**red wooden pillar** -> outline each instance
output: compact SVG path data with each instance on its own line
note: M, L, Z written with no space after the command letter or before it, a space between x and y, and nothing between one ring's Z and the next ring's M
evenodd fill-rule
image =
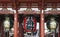
M40 37L44 37L44 0L42 0L41 7L40 18Z
M2 20L1 22L1 27L2 31L0 32L2 32L1 37L5 37L4 29L3 22Z
M40 37L44 37L44 15L43 10L41 10L40 17Z
M58 33L58 37L60 36L60 30L60 29L57 30L59 31ZM60 25L59 27L57 28L60 28Z
M16 13L14 15L14 37L18 37L18 14L17 13L18 11L16 9Z
M60 20L57 22L59 23L58 28L58 37L60 37ZM59 17L60 17L60 16L59 15Z
M19 37L24 37L24 32L23 27L21 22L19 25Z

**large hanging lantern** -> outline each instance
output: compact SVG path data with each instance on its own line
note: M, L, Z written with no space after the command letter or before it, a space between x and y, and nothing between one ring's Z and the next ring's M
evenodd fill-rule
M50 32L55 32L58 24L57 23L57 22L54 17L51 17L49 21L47 23L47 28L48 28Z
M5 17L4 23L4 27L5 31L9 31L10 27L10 21L9 17Z
M30 16L26 17L24 19L24 29L27 33L28 32L36 31L36 19L34 17Z
M54 17L51 17L49 21L47 23L47 27L49 30L49 32L51 32L53 36L54 37L55 37L55 35L58 24Z

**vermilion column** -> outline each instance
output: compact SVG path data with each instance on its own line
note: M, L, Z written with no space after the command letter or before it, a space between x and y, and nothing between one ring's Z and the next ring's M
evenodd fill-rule
M40 37L44 37L44 15L43 10L41 10L40 17Z
M18 37L18 16L17 11L14 15L14 37Z
M2 30L1 33L2 31L1 37L5 37L4 29L3 22L2 20L0 23L2 29L0 30Z
M19 25L19 37L24 37L24 32L23 27L21 22Z

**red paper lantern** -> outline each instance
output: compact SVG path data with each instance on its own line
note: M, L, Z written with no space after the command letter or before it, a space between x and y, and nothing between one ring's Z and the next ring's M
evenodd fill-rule
M31 16L28 16L24 18L24 30L27 32L33 32L31 31L35 32L36 30L36 18Z

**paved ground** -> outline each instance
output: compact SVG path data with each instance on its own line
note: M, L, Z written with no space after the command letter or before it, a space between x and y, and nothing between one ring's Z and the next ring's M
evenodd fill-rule
M26 36L23 37L39 37L37 36L31 36L26 35Z
M36 35L32 36L34 35L29 35L25 34L24 37L39 37L39 31L37 31Z

